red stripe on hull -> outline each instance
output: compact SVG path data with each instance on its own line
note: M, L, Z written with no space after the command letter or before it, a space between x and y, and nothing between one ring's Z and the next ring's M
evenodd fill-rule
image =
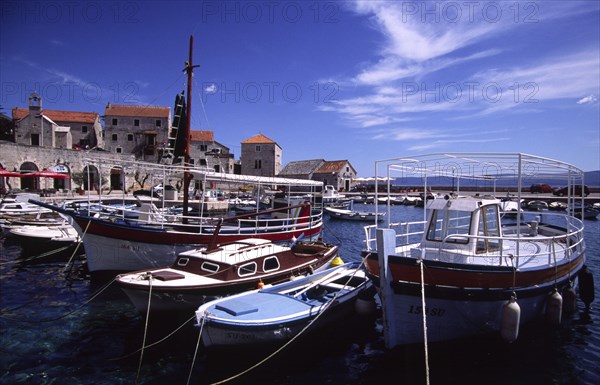
M154 230L146 229L142 227L133 228L129 226L114 224L105 224L95 220L92 220L88 227L88 220L84 218L76 218L77 224L87 233L110 238L153 244L207 244L212 241L213 236L209 234L197 234L176 232L158 229ZM258 233L232 234L221 234L218 236L217 243L241 240L250 237L255 238L266 239L272 241L283 241L298 237L303 234L308 237L318 234L322 228L322 223L308 228L285 232Z

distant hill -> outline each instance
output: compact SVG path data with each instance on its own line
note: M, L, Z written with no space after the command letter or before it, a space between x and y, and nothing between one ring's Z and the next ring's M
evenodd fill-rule
M460 186L469 187L483 186L492 187L493 181L462 179L453 181L451 177L432 177L427 179L427 184L432 187L437 186L451 186L460 183ZM567 180L540 178L528 178L523 180L524 186L527 189L530 185L538 183L547 183L554 187L561 187L567 185ZM600 187L600 170L584 172L585 184L592 188L596 188ZM423 182L422 178L414 177L409 177L405 178L396 178L391 185L400 186L421 186ZM516 187L516 182L513 178L509 180L498 180L495 187Z

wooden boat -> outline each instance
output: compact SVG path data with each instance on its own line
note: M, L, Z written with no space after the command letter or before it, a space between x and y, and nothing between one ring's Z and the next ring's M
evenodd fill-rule
M196 325L202 329L202 341L205 348L239 347L245 345L267 344L287 341L308 327L309 332L328 323L346 318L354 313L356 301L361 293L365 293L372 285L363 270L358 268L358 262L343 265L277 285L267 286L259 290L249 291L205 303L196 310ZM315 327L311 324L315 320Z
M371 221L371 222L383 220L385 213L379 213L363 211L358 211L343 209L339 209L331 207L325 207L324 211L329 214L331 218L336 219L356 221Z
M376 225L366 226L366 267L370 277L376 280L382 299L386 345L390 348L397 345L451 340L479 334L499 331L507 341L517 339L520 325L545 316L556 324L561 318L561 307L572 313L575 308L574 290L579 272L585 264L583 222L566 213L546 212L543 216L544 223L538 222L539 212L523 213L523 221L503 220L500 211L501 201L496 198L449 196L428 202L425 222L386 223L380 228ZM494 179L513 182L517 189L517 200L521 199L520 186L527 185L514 177L533 167L540 176L582 183L584 172L569 164L524 154L473 154L450 153L425 155L379 162L377 167L386 167L381 173L387 175L391 169L406 177L415 172L426 181L427 177L454 176L467 179ZM497 175L490 175L490 167L497 171ZM581 286L580 292L594 289Z
M146 312L149 302L149 291L151 291L150 311L195 310L199 304L225 295L258 288L259 281L265 284L286 281L295 276L326 269L337 254L339 247L321 242L296 241L291 247L276 244L263 239L249 238L220 245L215 244L181 253L171 267L145 270L117 276L116 281L139 311Z

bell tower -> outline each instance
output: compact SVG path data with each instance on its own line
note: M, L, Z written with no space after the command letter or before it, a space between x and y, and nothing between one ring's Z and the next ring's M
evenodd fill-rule
M41 111L42 107L42 103L41 98L36 92L32 92L30 96L29 97L29 108L30 112L38 113Z

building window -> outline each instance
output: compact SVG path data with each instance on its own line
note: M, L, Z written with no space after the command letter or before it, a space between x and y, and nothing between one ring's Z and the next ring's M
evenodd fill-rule
M139 127L140 125L140 120L138 119L134 119L134 126Z
M118 141L118 135L119 134L113 133L111 137L112 141Z
M262 167L262 160L258 159L254 161L256 162L255 163L254 168L257 169L261 169Z
M88 131L88 127L89 126L86 125L82 126L81 131L83 133L87 133Z
M220 167L219 165L215 165L214 167L214 171L218 173L220 172Z
M114 126L118 125L118 120L117 118L113 118L112 121L112 125Z
M260 145L256 145L255 148L255 152L259 152L261 151L261 147Z
M116 147L116 153L120 153L118 154L122 153L122 148L120 147Z
M131 142L132 141L134 140L134 135L132 134L128 134L127 139L127 140Z
M207 164L207 163L206 159L200 159L200 165L202 166L206 166Z
M200 147L200 151L202 151L206 152L208 150L208 146L205 144L201 144Z
M39 134L31 134L31 145L34 146L39 146L40 144L39 138Z
M156 120L156 127L161 127L162 125L162 121L160 120Z

